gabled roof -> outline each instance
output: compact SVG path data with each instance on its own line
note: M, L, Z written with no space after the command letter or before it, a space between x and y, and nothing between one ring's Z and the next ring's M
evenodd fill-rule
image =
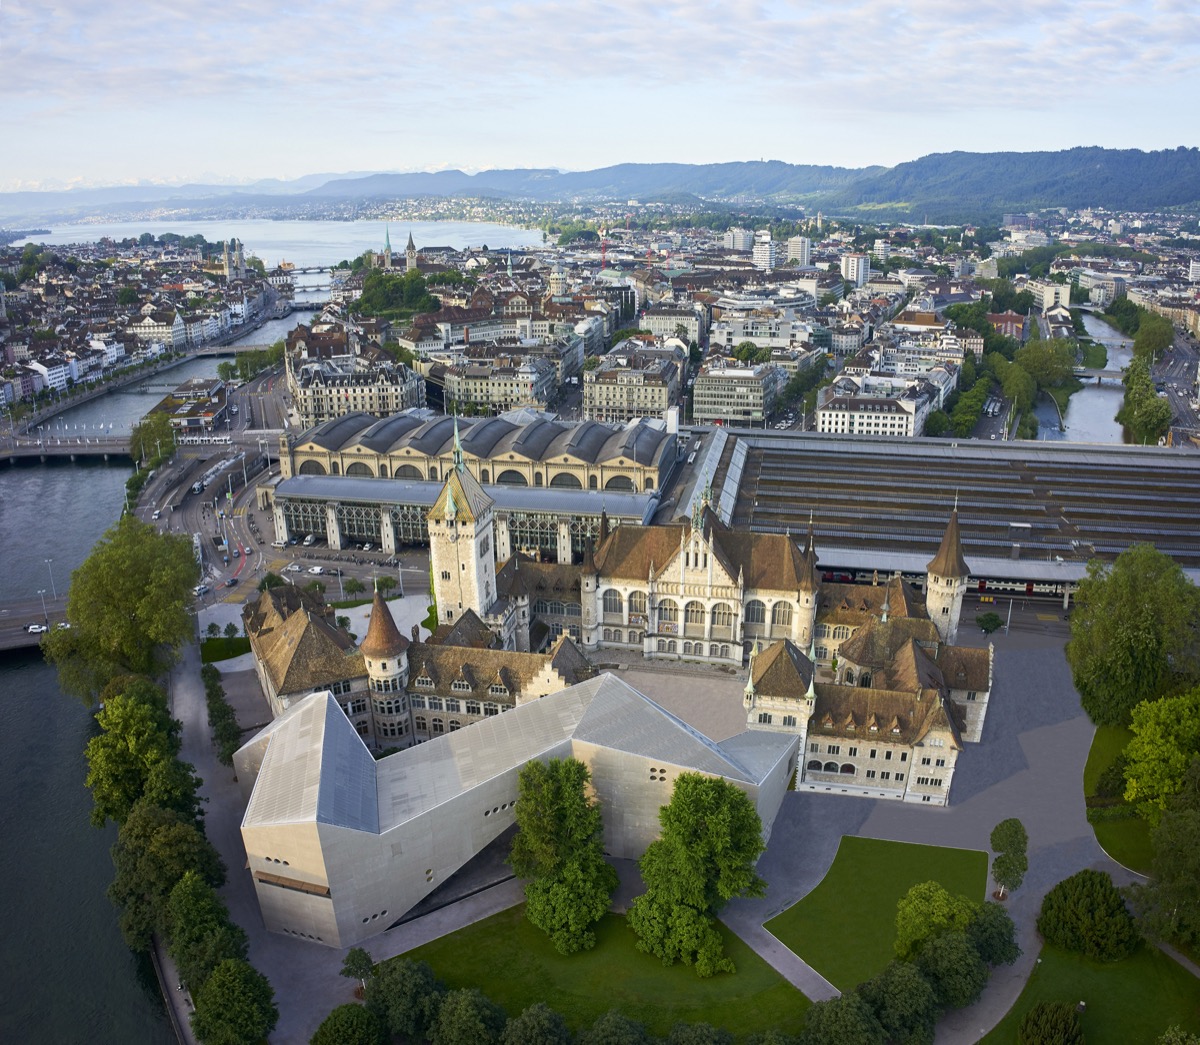
M453 467L447 475L441 491L428 514L429 518L443 520L452 517L459 521L478 521L492 509L494 502L471 473L464 467Z
M277 694L288 694L314 689L339 681L367 676L363 657L348 634L306 609L300 609L275 626L255 637L257 645L257 654Z
M771 696L800 699L806 695L813 673L813 665L807 656L789 640L784 639L773 643L754 657L751 680L756 691Z

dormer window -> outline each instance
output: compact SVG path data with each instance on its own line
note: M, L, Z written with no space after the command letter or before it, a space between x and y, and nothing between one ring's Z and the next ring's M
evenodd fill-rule
M424 688L433 688L434 684L432 679L427 675L423 675L414 680L417 687Z
M498 696L509 696L509 689L501 683L497 682L489 686L489 695Z
M457 679L452 682L451 687L452 691L457 692L469 692L471 688L470 684L466 681L462 679Z

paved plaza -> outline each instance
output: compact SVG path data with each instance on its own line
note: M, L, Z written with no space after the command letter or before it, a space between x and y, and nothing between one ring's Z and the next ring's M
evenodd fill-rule
M1098 846L1085 816L1081 777L1094 728L1081 710L1062 651L1068 633L1058 614L1020 609L1018 602L1010 635L996 634L996 682L981 745L968 745L959 759L949 808L929 808L841 795L788 792L758 870L769 883L765 898L731 902L722 919L787 979L815 998L832 996L832 986L762 928L762 923L806 895L825 876L844 834L987 851L989 831L1000 820L1017 815L1029 831L1030 874L1006 905L1016 922L1023 953L1015 966L996 970L980 1002L950 1015L938 1026L938 1045L974 1042L1006 1013L1020 992L1037 956L1038 944L1034 924L1042 896L1054 883L1086 866L1109 870L1120 883L1137 877L1110 861ZM208 832L230 868L225 894L232 915L250 934L250 959L273 983L281 1013L273 1044L305 1043L329 1009L352 999L354 984L339 975L342 952L264 931L240 840L241 797L231 771L213 761L205 719L197 649L190 647L172 680L173 711L184 723L184 758L195 763L205 780ZM706 667L674 666L608 659L613 672L713 739L721 740L743 729L742 677ZM431 897L428 912L380 935L366 947L377 960L393 956L521 901L521 883L508 877L499 850L468 870L454 893ZM415 598L391 603L403 634L424 615L423 600ZM639 889L635 866L623 865L616 904L620 910ZM220 666L238 673L230 679L240 693L248 666L239 660ZM975 610L965 609L961 644L987 641L965 624Z

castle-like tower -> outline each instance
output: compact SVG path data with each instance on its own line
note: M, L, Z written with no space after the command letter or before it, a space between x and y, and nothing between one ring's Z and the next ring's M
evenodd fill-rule
M417 250L410 230L406 247L406 271L410 272L418 270L417 255Z
M364 659L372 703L372 714L379 744L383 747L407 747L414 741L407 698L405 694L408 680L407 650L410 643L399 631L381 593L376 589L366 635L359 647Z
M797 645L807 650L814 642L819 594L820 575L818 571L818 558L816 554L813 521L810 516L806 545L804 553L798 593L798 632L796 636Z
M962 553L957 510L957 506L951 513L948 525L937 553L927 566L926 606L929 617L936 627L943 642L955 645L969 572Z
M496 598L493 519L493 500L465 467L456 419L454 438L454 463L427 518L430 538L431 571L438 614L440 623L452 623L468 609L472 610L482 619L486 618Z

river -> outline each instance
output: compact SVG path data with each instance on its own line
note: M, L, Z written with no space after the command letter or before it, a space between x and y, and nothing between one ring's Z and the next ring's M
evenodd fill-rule
M116 830L91 827L83 748L97 727L86 708L60 693L54 672L35 652L0 654L0 727L6 740L6 755L0 762L0 884L6 899L5 930L0 948L4 1002L0 1006L0 1041L37 1045L166 1045L174 1040L153 975L122 943L115 911L104 895L113 873L109 853ZM38 463L0 468L0 600L65 594L71 573L120 513L128 469L114 464ZM163 222L62 226L37 241L58 244L167 232L202 233L210 242L237 236L270 266L285 258L300 267L331 264L383 245L383 225L377 222ZM48 437L64 437L78 425L124 433L162 396L160 391L112 393L68 412L50 423ZM416 244L516 246L541 244L540 232L489 225L413 222L411 228ZM242 341L249 344L272 343L308 317L301 313L250 332ZM191 360L152 380L162 383L215 373L217 359ZM402 254L410 225L391 226L393 248Z
M1041 395L1034 409L1040 423L1038 439L1099 443L1122 443L1124 428L1115 420L1123 402L1124 387L1109 380L1102 384L1088 383L1081 390L1070 397L1063 422L1067 431L1060 431L1058 415L1054 402ZM1107 370L1119 370L1127 366L1132 358L1132 344L1128 337L1101 319L1085 312L1083 318L1085 329L1094 340L1105 345L1108 353Z

